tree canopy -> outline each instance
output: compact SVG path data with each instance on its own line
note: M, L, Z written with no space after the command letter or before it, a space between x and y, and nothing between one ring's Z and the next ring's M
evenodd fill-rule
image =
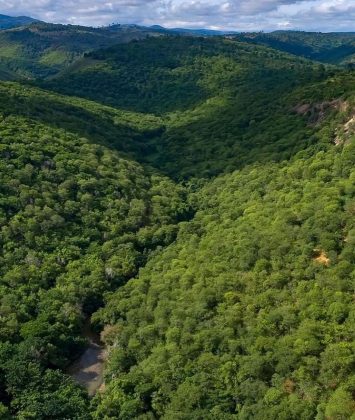
M0 419L105 419L222 419L347 420L354 416L354 312L353 297L355 253L355 139L354 135L355 81L351 69L325 65L243 40L215 38L161 36L99 49L84 55L83 49L68 69L49 80L44 73L38 81L0 82ZM105 386L92 398L67 372L67 367L81 355L88 344L82 332L88 320L106 345ZM51 43L60 31L73 37L81 28L36 24L29 29L36 35L49 31ZM83 31L85 43L92 37Z

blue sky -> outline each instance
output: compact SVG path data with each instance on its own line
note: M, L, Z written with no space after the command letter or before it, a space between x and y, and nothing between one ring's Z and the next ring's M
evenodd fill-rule
M145 25L159 24L168 27L178 27L223 29L244 31L258 30L292 29L318 31L355 31L355 0L206 0L101 0L0 0L0 13L12 15L27 15L50 22L80 24L84 25L99 26L114 23L135 23Z

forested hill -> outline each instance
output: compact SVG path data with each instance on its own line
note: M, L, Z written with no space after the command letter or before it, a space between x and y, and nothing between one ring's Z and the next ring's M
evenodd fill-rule
M354 346L353 337L354 315L353 293L355 242L354 208L355 202L355 139L353 122L352 137L343 132L345 144L331 147L316 153L312 150L301 152L289 162L255 164L215 180L189 198L199 210L191 222L181 224L176 242L151 260L138 276L107 299L105 306L94 318L103 329L103 337L112 350L106 371L106 391L96 397L95 418L233 419L293 419L351 419L354 414Z
M0 420L62 420L201 419L250 420L349 420L354 414L353 292L355 243L355 111L355 74L348 69L324 65L265 47L223 38L159 37L97 50L82 57L52 80L0 82ZM106 345L105 383L93 398L65 372L88 344L82 330L89 320ZM20 48L16 59L11 55L7 62L16 74L16 62L26 56ZM36 51L48 39L40 32L33 45Z
M161 34L153 29L128 25L118 25L101 28L96 28L72 25L65 25L37 22L30 25L8 30L0 31L0 64L25 79L46 78L56 74L81 57L87 52L106 47L122 42L128 42L134 39L142 39L148 36L159 35Z
M120 152L122 156L137 160L142 156L149 154L149 139L158 135L163 129L162 119L149 114L144 114L112 108L96 102L73 97L68 97L19 83L9 82L0 84L0 112L6 117L14 114L51 127L67 131L86 138L94 144L100 144Z
M84 54L120 43L125 43L135 40L143 40L150 37L164 37L176 35L187 37L224 38L229 38L245 42L264 45L300 56L332 64L352 64L354 56L354 33L334 34L324 34L284 31L280 31L271 33L231 34L215 31L179 29L168 29L157 26L147 27L136 25L122 25L118 24L97 28L74 25L66 25L54 24L19 18L19 24L14 27L1 27L1 15L0 17L0 67L24 79L40 79L53 77L81 58ZM11 22L17 22L15 18L10 18ZM3 79L0 72L0 79Z
M178 34L185 36L217 36L223 33L205 30L168 29L158 26L146 27L137 25L115 24L104 27L88 27L76 25L65 25L42 22L29 18L14 18L0 15L0 67L24 79L38 79L49 78L59 73L80 58L86 53L120 43L125 43L135 40L140 40L150 37L164 36ZM4 79L0 72L0 81Z
M111 106L142 112L156 113L162 119L164 130L149 139L149 152L137 159L149 163L175 178L208 177L257 161L282 160L317 141L315 134L323 120L337 110L337 102L331 102L340 97L353 86L354 78L344 71L331 68L260 46L217 38L165 37L119 45L89 54L60 77L41 84L45 88L98 101ZM311 105L303 112L298 111L301 104Z
M355 32L351 33L320 33L296 31L277 31L270 33L248 33L235 35L235 39L267 46L299 56L326 63L337 64L351 66L355 66Z
M112 47L91 52L57 77L43 84L47 88L71 95L84 97L122 108L143 112L154 112L158 114L188 109L216 96L234 98L238 91L248 89L253 84L264 87L269 82L271 90L277 87L285 88L287 80L289 90L310 81L319 80L325 76L326 67L303 59L294 57L268 48L221 38L183 37L160 37L126 44L118 44Z
M103 142L103 134L110 121L100 108L80 106L35 90L27 90L17 84L1 84L0 123L0 220L1 228L0 245L0 418L7 418L4 403L17 418L55 419L87 419L89 415L88 399L84 392L59 370L65 368L84 348L85 342L80 333L84 321L90 314L101 306L104 293L114 290L137 273L138 268L146 262L153 251L174 241L177 229L176 223L190 217L185 189L165 177L126 158L105 144L110 145L109 137ZM120 146L135 140L134 127L144 129L142 123L123 113L115 115L111 130ZM83 126L95 117L98 131L86 132Z
M0 29L8 29L28 25L35 22L39 22L37 20L30 17L24 16L22 16L14 17L0 14Z

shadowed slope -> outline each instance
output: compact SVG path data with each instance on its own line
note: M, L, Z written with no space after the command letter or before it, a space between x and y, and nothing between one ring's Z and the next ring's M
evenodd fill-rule
M177 37L144 40L91 53L65 75L43 84L47 89L88 98L116 107L142 112L153 112L161 117L165 130L148 139L149 147L145 153L135 159L149 163L171 176L180 178L213 176L258 161L287 159L298 151L319 140L315 135L323 121L320 117L319 124L311 123L310 117L295 112L294 108L300 103L320 102L341 97L344 92L353 82L353 75L320 65L267 48L229 40ZM315 92L319 93L318 84L330 80L321 94L313 98ZM332 110L328 108L323 117L330 115Z

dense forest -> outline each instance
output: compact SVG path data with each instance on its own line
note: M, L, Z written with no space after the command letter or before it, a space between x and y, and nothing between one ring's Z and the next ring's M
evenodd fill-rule
M141 39L161 33L151 29L142 27L118 25L102 28L96 28L73 25L50 24L43 22L35 22L31 24L0 31L0 66L12 71L15 77L20 77L24 79L48 78L61 72L86 52L110 46L122 42L128 42L134 39Z
M149 418L186 419L349 419L354 411L353 393L355 384L352 375L354 364L353 329L354 325L353 298L355 240L354 219L355 143L349 143L341 149L334 147L314 153L309 150L301 152L288 163L254 164L232 174L218 178L190 196L193 205L199 209L192 221L180 224L177 241L151 260L136 278L113 294L106 296L106 306L94 318L104 329L103 337L112 348L106 371L107 390L97 397L98 405L94 418L115 418L115 412L123 419L136 418L144 414Z
M162 119L163 131L149 139L150 153L144 155L144 160L175 178L208 177L259 160L276 160L286 158L313 142L318 120L324 119L324 111L310 108L307 119L295 110L302 101L321 104L331 112L331 99L340 96L354 84L347 72L297 58L266 48L230 40L177 37L173 40L168 38L153 38L146 41L120 45L88 54L60 77L41 83L44 88L101 102L109 106L118 107L138 112L151 112ZM338 76L324 89L313 85L334 75Z
M136 273L140 265L144 264L154 250L173 241L177 231L176 222L189 216L185 189L155 172L122 157L110 148L96 144L67 129L54 128L48 123L2 111L0 130L1 140L1 277L0 336L1 344L0 395L5 402L12 401L11 405L21 418L63 418L83 411L86 401L79 389L72 391L73 384L56 369L62 368L81 351L85 343L80 337L80 328L85 318L102 305L103 293L116 288ZM72 392L75 396L67 401L66 396ZM8 89L2 85L3 93Z
M199 31L179 29L168 29L158 26L147 27L129 24L115 24L98 28L75 25L68 25L48 23L25 17L16 18L0 15L0 80L4 80L1 70L8 73L6 80L13 80L19 78L24 80L33 79L49 79L67 69L86 53L121 43L127 43L133 40L141 40L150 37L163 37L169 35L198 36L206 34L210 35L223 33L211 31Z
M138 30L132 27L93 29L39 23L11 31L0 31L0 56L9 51L0 88L0 419L71 419L80 420L181 419L350 420L355 414L354 310L353 299L355 252L355 75L351 68L308 60L246 39L155 35L143 40L117 43L117 33ZM68 368L89 346L83 330L88 320L106 348L104 384L93 397L68 374ZM36 67L40 56L59 53L53 42L59 36L70 58L57 60L58 67ZM23 37L20 50L9 37ZM345 34L340 45L348 45Z
M276 31L271 33L246 33L233 36L233 38L241 41L259 44L267 46L296 55L322 62L341 65L350 67L355 66L355 33L314 33L299 31Z

